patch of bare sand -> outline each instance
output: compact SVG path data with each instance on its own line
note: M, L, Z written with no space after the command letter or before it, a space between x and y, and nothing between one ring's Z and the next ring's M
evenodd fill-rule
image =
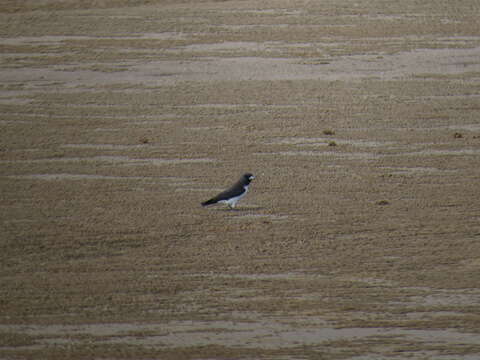
M89 87L99 83L106 84L124 83L157 86L173 84L184 81L243 81L250 80L265 81L313 79L331 81L358 81L369 78L387 80L413 78L417 76L428 76L432 74L441 74L442 76L480 73L480 46L469 49L422 49L390 55L382 54L355 55L329 59L327 64L324 59L318 64L305 64L303 59L256 57L206 57L196 60L170 61L172 60L152 61L140 64L136 62L124 62L113 65L128 70L111 74L95 71L81 70L69 71L69 66L34 69L0 69L0 75L5 82L16 82L25 81L34 82L57 81L68 82L68 87ZM242 43L226 45L221 43L215 47L228 50L233 47L242 48Z
M465 345L474 345L479 343L480 335L476 334L462 333L451 330L406 330L378 328L331 328L323 319L314 317L275 317L259 319L258 314L242 314L239 319L226 321L222 320L212 321L170 321L163 324L132 324L110 323L77 326L61 325L37 326L33 325L5 326L0 325L0 331L8 331L21 332L33 337L39 337L35 344L26 348L38 349L43 346L51 346L68 344L72 346L84 344L83 337L88 336L89 341L98 344L124 344L160 347L182 348L187 344L193 347L217 345L242 348L279 349L326 344L347 339L354 339L358 342L367 342L380 337L389 337L390 341L397 339L414 342L418 341L428 346L440 342L447 346L460 342ZM300 330L298 324L302 324Z

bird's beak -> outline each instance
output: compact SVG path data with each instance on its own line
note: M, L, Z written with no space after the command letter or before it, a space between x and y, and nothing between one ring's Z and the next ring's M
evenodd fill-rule
M255 176L252 175L252 177L251 175L249 179L251 180L255 179Z

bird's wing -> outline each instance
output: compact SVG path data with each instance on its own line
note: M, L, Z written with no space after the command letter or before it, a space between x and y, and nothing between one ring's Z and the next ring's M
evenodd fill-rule
M243 185L239 182L238 182L228 189L220 193L213 198L217 201L228 199L234 197L241 195L245 190Z

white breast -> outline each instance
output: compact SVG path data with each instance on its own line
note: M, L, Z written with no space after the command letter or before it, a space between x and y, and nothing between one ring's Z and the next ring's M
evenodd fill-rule
M244 188L245 191L240 195L229 199L220 201L222 203L226 203L233 208L239 200L245 196L248 191L248 185L245 185Z

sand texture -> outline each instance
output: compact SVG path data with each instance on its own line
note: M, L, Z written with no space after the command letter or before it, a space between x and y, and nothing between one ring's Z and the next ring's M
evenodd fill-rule
M474 360L480 357L480 34L478 1L287 0L237 1L13 0L0 4L0 359L283 359L355 359ZM202 208L200 204L237 180L246 171L256 175L249 192L233 211L221 206Z

